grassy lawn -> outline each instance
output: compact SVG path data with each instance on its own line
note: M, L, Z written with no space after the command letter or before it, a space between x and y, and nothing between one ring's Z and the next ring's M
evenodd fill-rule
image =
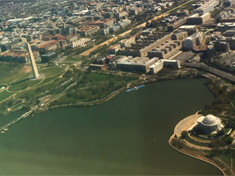
M64 95L55 101L51 103L52 105L63 104L70 104L70 103L74 104L78 103L83 102L83 99L75 99L77 98L67 96L67 94Z
M231 167L231 157L231 153L227 152L223 152L223 154L219 154L218 156L215 156L220 159L230 167ZM233 164L232 168L233 166L233 172L235 172L235 158L232 159L233 160L232 162Z
M76 61L77 62L85 60L81 57L77 57L73 56L75 57L68 57L65 59L65 63L67 61Z
M53 81L54 80L59 76L57 75L52 77L46 78L45 78L41 84L40 85L40 86L48 83L49 85L50 83L49 82Z
M1 92L0 95L0 101L1 101L11 96L13 93L10 93L5 90L6 91Z
M7 90L12 91L16 91L23 90L29 87L31 87L37 84L42 81L42 79L34 80L24 79L26 80L24 80L17 82L10 86L11 87Z
M106 81L110 78L111 78L115 77L113 75L101 74L93 72L92 72L88 74L87 73L86 77L89 81L93 82L96 81L94 82Z
M24 78L24 76L28 77L31 73L27 73L21 74L19 70L15 71L13 71L7 75L5 75L1 77L0 78L1 85L2 83L9 84L13 81L17 79L18 79L23 76Z
M7 74L11 71L15 69L18 69L24 66L24 64L20 64L15 62L2 62L1 60L0 69L0 76L6 75Z
M17 93L15 97L16 99L21 98L36 97L38 94L39 93L35 91L36 89L35 87L34 89L30 89L25 91L23 91L19 93Z
M187 136L185 140L189 142L190 143L200 146L209 147L209 143L205 143L201 142L195 140L190 137Z
M50 66L52 67L47 67L41 70L40 69L40 73L45 75L47 77L52 76L56 74L62 73L65 68L66 67L60 66L62 67L54 66Z

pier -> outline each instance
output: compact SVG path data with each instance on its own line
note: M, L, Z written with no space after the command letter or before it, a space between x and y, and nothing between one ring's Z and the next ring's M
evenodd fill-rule
M0 127L0 131L5 131L5 129L6 129L10 126L14 124L22 119L27 117L33 112L34 108L31 109L31 110L25 113L19 117L17 119L13 120L5 125Z

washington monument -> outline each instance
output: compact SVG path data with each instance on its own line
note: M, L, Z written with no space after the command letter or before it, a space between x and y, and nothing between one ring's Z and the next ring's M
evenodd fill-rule
M32 52L31 47L27 41L27 45L29 56L31 63L32 68L34 76L34 78L38 78L39 76L39 75L36 65L34 57Z

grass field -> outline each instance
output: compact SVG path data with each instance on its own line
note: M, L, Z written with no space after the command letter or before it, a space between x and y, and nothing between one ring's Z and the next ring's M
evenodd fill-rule
M14 94L12 93L10 93L5 90L6 91L1 92L0 95L0 101L1 101L11 96L12 95Z
M68 57L65 59L65 63L67 61L77 61L77 62L85 60L81 57Z
M23 76L24 78L24 76L28 76L32 73L20 73L20 70L16 70L18 71L13 71L7 75L5 75L2 77L0 77L0 81L2 85L3 83L5 84L9 84L13 82L14 80L18 79Z
M26 89L30 87L34 86L42 81L41 79L32 80L28 79L24 79L26 80L23 80L19 82L13 84L13 86L12 84L8 90L11 91L18 91Z
M62 73L65 68L64 66L59 67L57 66L50 66L52 67L47 67L41 70L40 69L40 74L44 74L46 77L55 75L56 74Z
M98 82L103 81L107 81L109 79L115 77L113 75L101 74L96 73L92 72L87 75L86 76L86 77L88 80L94 82L92 81Z
M0 69L0 76L6 75L13 70L19 69L23 67L25 65L14 62L2 62L1 60Z
M220 159L230 167L231 167L231 158L232 154L230 152L226 151L225 151L221 154L220 154L217 156L216 157ZM234 173L235 171L235 160L234 155L232 160L233 165L232 163L233 171Z

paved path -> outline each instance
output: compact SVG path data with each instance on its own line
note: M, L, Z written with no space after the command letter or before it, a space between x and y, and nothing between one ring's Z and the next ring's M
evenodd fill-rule
M187 131L196 121L200 115L196 114L189 116L180 121L176 126L174 130L174 136L176 133L177 137L180 137L182 132L183 131Z

